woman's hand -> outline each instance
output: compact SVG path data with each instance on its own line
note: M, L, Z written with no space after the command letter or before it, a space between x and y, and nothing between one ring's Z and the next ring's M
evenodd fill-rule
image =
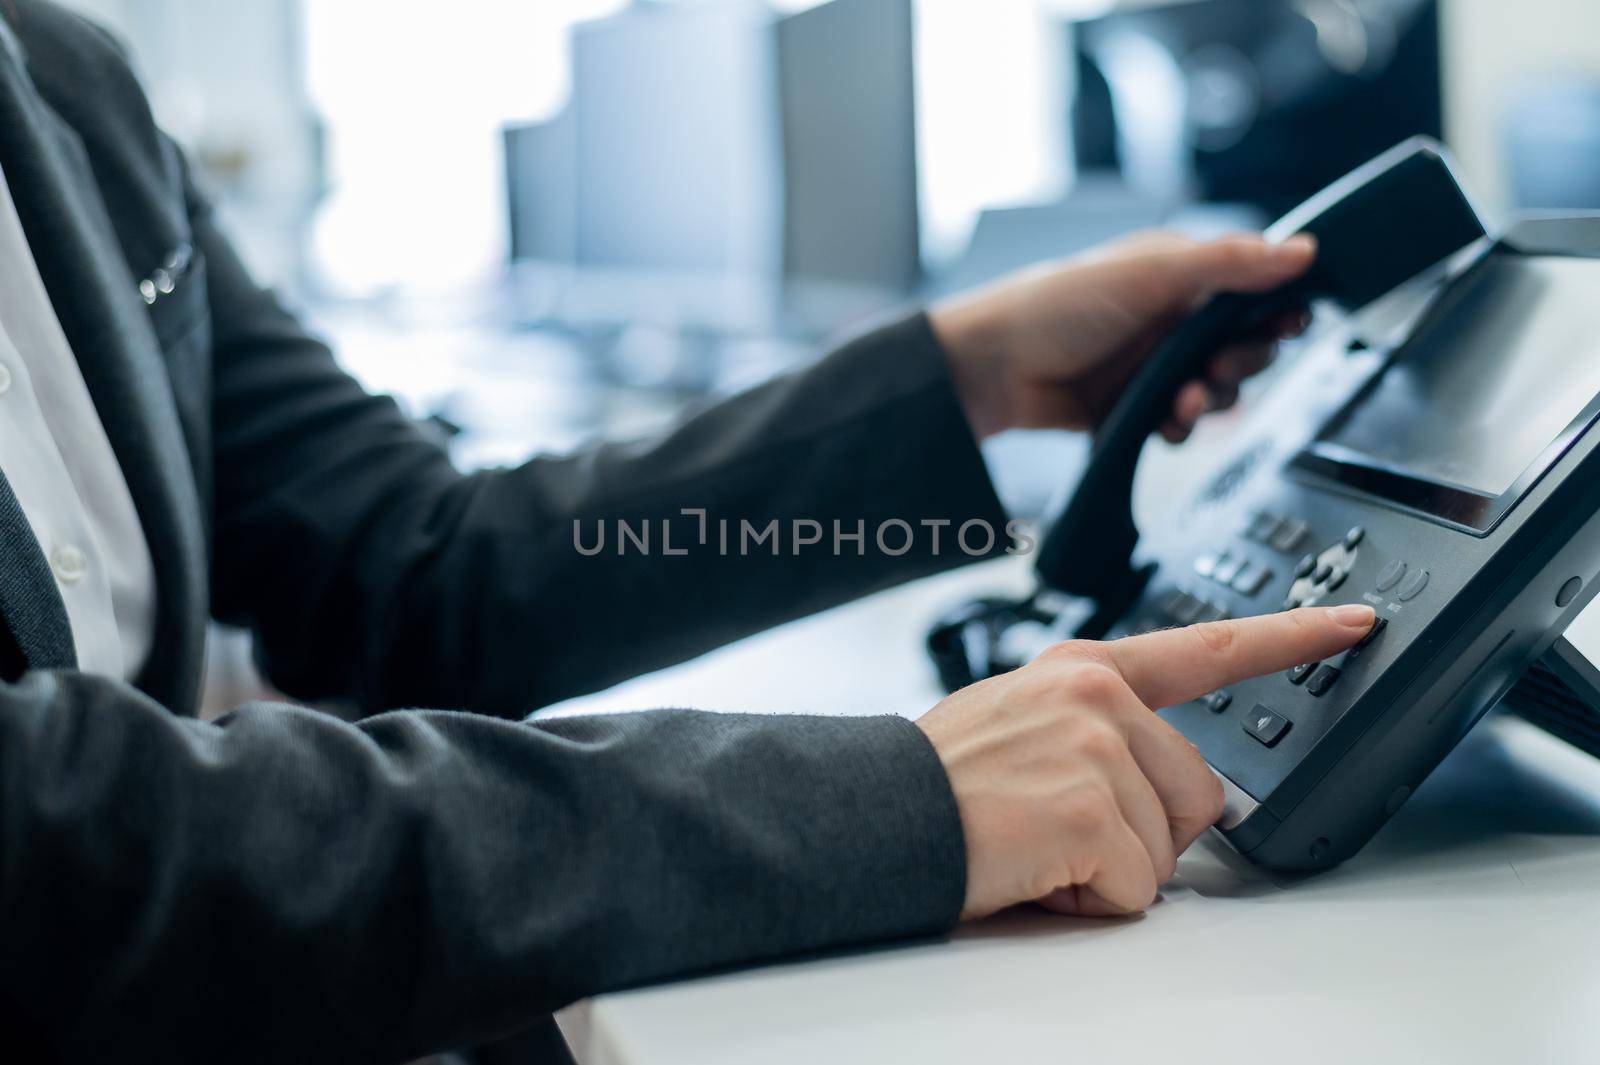
M1150 232L1116 242L1086 256L1025 272L931 309L930 320L949 358L956 388L976 436L982 438L1010 428L1096 429L1138 366L1168 332L1207 299L1220 292L1263 292L1295 280L1316 258L1313 239L1300 235L1275 246L1256 236L1236 236L1202 244L1171 233ZM1181 390L1162 434L1173 443L1185 438L1202 413L1231 405L1242 380L1269 364L1277 340L1303 332L1310 316L1299 310L1276 322L1263 335L1244 337L1214 358L1203 380L1192 381Z
M972 685L946 698L919 721L948 773L965 834L968 874L963 917L979 917L1014 904L1033 900L1060 912L1091 916L1127 913L1144 909L1175 870L1177 857L1220 816L1224 797L1218 780L1192 744L1153 712L1250 677L1329 657L1353 646L1368 633L1376 618L1371 606L1354 604L1197 625L1108 642L1075 641L1057 645L1016 671Z

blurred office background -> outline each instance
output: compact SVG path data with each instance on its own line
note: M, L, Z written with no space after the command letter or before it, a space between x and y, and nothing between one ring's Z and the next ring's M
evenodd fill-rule
M1043 0L468 0L449 5L367 0L75 0L131 45L163 124L191 150L221 198L252 263L334 335L355 372L460 430L463 462L491 461L653 421L690 394L734 388L806 357L820 343L902 304L983 281L1025 262L1073 252L1127 229L1168 223L1202 233L1259 224L1361 160L1414 131L1447 136L1487 207L1600 207L1600 6L1574 0L1196 0L1186 3ZM473 389L478 373L505 387Z
M889 312L1148 225L1167 224L1201 235L1260 225L1354 165L1414 132L1445 137L1488 210L1600 208L1600 5L1585 0L827 0L252 0L73 0L129 43L162 123L193 153L260 277L280 287L333 342L349 369L448 436L463 467L659 426L689 401L739 388L811 357L824 343ZM1039 511L1082 442L1035 438L997 442L990 455L1015 506Z

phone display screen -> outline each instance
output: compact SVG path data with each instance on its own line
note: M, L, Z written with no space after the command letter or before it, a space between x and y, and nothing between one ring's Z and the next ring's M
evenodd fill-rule
M1331 420L1307 453L1311 464L1363 490L1478 528L1505 511L1587 423L1600 393L1600 260L1497 253L1458 283L1419 332L1395 354L1392 363Z

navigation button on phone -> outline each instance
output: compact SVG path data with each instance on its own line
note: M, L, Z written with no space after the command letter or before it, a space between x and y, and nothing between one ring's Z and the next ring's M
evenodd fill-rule
M1320 697L1333 687L1341 675L1340 669L1330 665L1323 665L1314 672L1306 683L1306 689L1313 697Z
M1258 703L1243 722L1243 729L1259 742L1268 747L1274 746L1291 727L1291 722L1263 704Z

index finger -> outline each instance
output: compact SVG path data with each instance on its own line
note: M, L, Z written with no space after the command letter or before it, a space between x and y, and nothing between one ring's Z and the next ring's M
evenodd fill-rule
M1189 701L1232 683L1322 659L1350 648L1368 633L1375 621L1375 610L1361 603L1322 608L1303 608L1270 615L1201 624L1110 641L1100 646L1100 651L1145 704L1154 709Z

